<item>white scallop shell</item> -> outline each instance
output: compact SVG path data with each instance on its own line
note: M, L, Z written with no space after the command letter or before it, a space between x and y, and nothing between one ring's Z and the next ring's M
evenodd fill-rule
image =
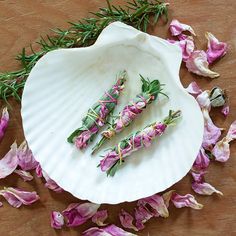
M126 201L133 201L163 191L184 177L190 169L195 159L202 142L203 132L203 118L198 105L193 97L188 94L180 83L179 74L179 69L181 62L181 51L177 46L169 44L166 40L146 34L122 23L116 21L104 29L94 45L86 48L62 49L50 52L40 59L31 72L25 86L22 101L22 116L25 136L34 155L48 175L64 189L80 199L86 199L92 202L116 204ZM131 132L139 129L154 121L159 121L167 115L169 109L180 109L184 116L175 127L171 127L161 138L156 140L150 148L135 153L128 158L123 168L118 171L114 177L106 177L106 173L101 172L97 167L103 150L93 157L90 155L92 147L98 139L84 151L80 151L66 141L69 134L75 129L81 125L81 120L90 106L114 83L116 74L123 69L127 70L129 77L117 108L116 112L141 90L141 84L139 78L139 74L152 79L159 79L161 83L165 84L164 88L170 99L160 96L160 100L151 105L147 109L134 123L105 146L106 148L114 144L123 137Z

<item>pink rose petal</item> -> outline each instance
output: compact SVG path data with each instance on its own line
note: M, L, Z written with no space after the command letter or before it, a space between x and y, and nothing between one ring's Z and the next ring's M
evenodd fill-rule
M176 208L188 207L198 210L203 208L203 205L199 203L195 200L194 196L190 194L187 194L183 196L176 193L173 193L171 200L173 204L174 204Z
M196 99L198 103L201 108L201 109L205 109L209 111L211 110L211 104L209 96L209 91L203 91L203 92L199 94L196 98Z
M228 116L229 112L229 106L228 105L224 105L221 111L221 112L226 118Z
M206 77L215 78L221 76L217 73L212 71L208 68L209 64L208 65L207 57L206 53L202 50L197 50L193 52L186 62L186 66L188 70L189 71L198 75Z
M226 136L222 140L218 141L212 150L212 154L215 156L215 160L221 162L225 162L229 159L230 155L230 147L229 143L232 141L236 139L236 121L234 121L231 125Z
M29 149L26 141L24 141L19 147L17 151L18 160L18 164L21 168L21 169L26 171L28 170L32 170L36 168L38 164L38 163L34 158L32 153L30 149Z
M4 178L11 174L17 167L18 163L17 152L17 144L14 142L11 146L10 150L9 151L0 161L0 179Z
M204 181L204 176L206 173L206 171L202 170L201 169L198 173L191 171L191 174L194 180L194 182L195 182L199 183Z
M187 92L193 95L198 95L202 93L202 91L196 82L194 81L195 82L191 82L186 89Z
M114 225L110 225L108 226L103 228L93 227L87 230L82 233L83 236L138 236L129 232L125 231L122 229Z
M57 229L61 229L64 224L64 219L63 215L59 212L55 211L52 211L51 214L50 218L51 220L51 227Z
M204 130L203 141L202 146L206 149L211 149L211 146L216 144L216 143L219 139L221 135L221 129L216 126L211 119L209 115L209 112L205 109L201 112L203 112L204 120Z
M205 35L208 41L208 48L206 52L207 56L207 61L208 59L209 64L213 63L213 62L222 57L226 54L228 48L226 43L222 42L221 42L211 33L207 32L206 35Z
M236 139L236 119L231 125L226 136L229 141L230 143L231 141Z
M191 26L190 26L186 24L181 23L177 20L175 19L170 23L170 27L169 28L172 36L177 36L181 34L183 33L181 32L188 31L192 34L195 35L195 33Z
M204 182L202 183L194 182L192 185L192 189L197 193L203 195L213 195L211 194L216 193L220 195L222 195L224 194L213 187L213 186L208 183Z
M69 227L73 227L78 226L84 223L95 215L97 211L100 206L99 204L89 203L85 203L81 204L77 203L73 203L69 205L62 213L65 218L67 218L67 226Z
M168 41L172 44L174 44L180 47L180 48L182 52L182 59L185 63L187 61L190 56L193 52L194 50L194 46L195 48L193 40L189 37L187 38L186 38L182 40L178 41L172 40L166 40Z
M176 190L171 190L167 192L162 195L162 197L167 208L169 207L169 204L173 194L175 191Z
M144 229L145 226L144 225L147 221L153 217L154 215L148 208L142 205L141 205L137 207L136 206L134 215L135 217L136 223L136 227L139 231L140 230Z
M206 169L209 165L210 164L210 160L204 149L204 148L201 147L196 159L193 165L193 168L197 170L202 170Z
M145 206L147 204L152 208L155 214L155 216L157 216L159 215L165 218L169 216L169 213L167 208L162 197L160 195L156 194L149 197L141 199L138 202L138 206L141 205Z
M104 221L108 218L108 214L107 210L100 210L99 212L98 210L92 218L92 222L93 222L99 226L104 226L108 224L104 223Z
M8 203L14 207L18 208L19 207L23 204L24 205L30 205L36 201L39 200L39 197L36 192L30 192L22 190L15 188L9 187L7 188L2 189L4 190L0 190L0 195L2 195L8 202Z
M222 162L226 162L229 159L230 155L230 150L229 143L226 137L223 138L223 139L216 143L216 144L212 150L212 154L214 155L216 161Z
M21 170L16 169L14 172L15 173L21 177L24 181L30 181L34 178L33 177L29 172Z
M9 114L7 108L8 107L5 107L2 112L2 115L0 121L0 142L4 136L6 130L8 126L9 120Z
M129 213L122 209L121 210L120 214L119 212L119 217L121 224L124 228L131 229L135 230L133 231L138 231L138 229L134 226L133 222L134 220L133 216L129 214Z
M61 187L58 186L56 182L49 177L45 171L42 171L43 176L46 182L45 185L45 187L55 192L56 192L60 193L64 191Z
M39 178L43 177L43 172L42 174L43 171L40 164L38 162L38 164L35 170L37 177Z

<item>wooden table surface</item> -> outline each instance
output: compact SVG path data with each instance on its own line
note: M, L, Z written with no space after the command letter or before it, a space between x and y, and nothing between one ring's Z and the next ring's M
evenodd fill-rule
M14 60L14 56L24 47L28 46L42 35L50 33L50 28L67 27L67 21L75 21L88 15L88 11L94 11L105 5L105 0L33 0L0 0L0 71L11 70L19 67L18 63ZM228 54L213 66L213 69L221 74L221 78L213 80L201 78L188 73L184 65L181 69L180 74L182 82L186 85L195 80L205 89L218 85L227 90L230 98L230 114L226 120L217 110L212 112L216 124L222 127L228 128L230 123L236 118L236 102L235 98L236 88L236 16L235 12L236 6L236 0L223 1L219 0L170 0L170 19L175 18L192 26L197 34L197 49L206 48L205 32L210 31L223 41L227 42L230 47ZM236 235L236 173L235 169L236 161L236 144L232 142L230 159L226 164L212 163L206 176L207 181L224 193L223 197L215 196L197 196L198 201L206 206L200 211L188 209L175 209L172 205L170 209L170 217L166 219L154 218L147 223L145 229L137 235L149 236L179 235L183 236L192 235ZM69 203L79 201L67 193L57 194L45 188L40 179L35 178L32 182L25 183L14 174L0 181L1 187L6 186L22 187L27 190L36 190L42 199L33 205L16 209L10 206L4 201L4 205L0 210L0 236L16 236L26 236L81 235L82 231L92 226L92 222L73 229L53 230L50 226L49 214L51 210L64 210ZM20 144L24 138L21 121L20 106L17 102L12 101L13 110L10 111L11 121L5 137L0 146L0 157L5 154L15 139ZM136 203L126 203L112 206L105 205L101 207L109 209L109 221L118 224L118 212L122 207L131 212ZM193 193L190 188L191 178L187 176L173 187L180 193ZM150 33L167 38L167 25L160 24L154 29L150 29ZM113 3L124 3L124 1L114 1ZM0 108L5 104L0 103Z

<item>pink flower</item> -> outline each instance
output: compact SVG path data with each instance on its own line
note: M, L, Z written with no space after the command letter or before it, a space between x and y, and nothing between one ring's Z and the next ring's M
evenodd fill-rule
M28 146L26 141L24 141L19 147L17 151L18 161L18 165L19 165L21 169L26 171L28 170L32 170L36 168L38 164L38 163L34 158L32 153Z
M207 56L207 61L208 59L209 64L211 64L218 59L222 57L226 54L227 50L227 44L223 42L221 42L211 33L207 32L206 35L205 35L208 41L208 48L206 52Z
M154 214L150 212L150 210L146 207L142 205L139 206L135 208L135 213L134 213L136 221L136 227L139 231L140 230L144 228L144 223L145 223L154 216Z
M170 28L169 26L171 33L172 36L177 36L182 34L182 32L187 31L188 31L192 34L195 35L195 33L191 26L190 26L186 24L180 23L178 20L174 19L170 24Z
M204 120L204 130L203 141L202 146L206 149L211 149L212 145L215 145L216 143L219 139L221 135L221 129L216 126L211 119L209 115L209 112L205 109L203 109L202 112L203 112Z
M100 206L99 204L89 203L85 203L81 204L77 203L73 203L69 205L62 213L65 218L67 218L67 226L69 227L73 227L78 226L84 223L95 215L97 211Z
M203 147L201 147L196 159L193 165L193 168L197 170L202 170L206 169L209 165L210 164L210 160L208 156L205 152L205 151Z
M129 213L122 209L121 210L120 214L119 212L119 217L121 224L124 228L133 229L134 231L138 231L138 229L134 226L133 222L134 220L133 216L129 214Z
M55 192L59 193L65 191L60 187L58 186L56 182L49 177L45 171L42 172L42 173L45 180L46 181L45 186L47 188Z
M215 160L219 161L220 162L225 162L229 159L230 155L230 148L229 143L235 139L236 139L236 121L234 121L231 125L227 134L222 140L218 141L212 150L212 154L215 156Z
M221 111L221 112L226 118L228 116L229 112L229 106L228 105L224 105Z
M108 226L103 228L93 227L87 230L82 233L83 236L137 236L137 235L130 233L114 225L110 225Z
M173 40L166 40L169 42L178 46L179 46L182 51L182 59L185 63L186 62L193 52L194 50L194 46L195 48L193 40L191 37L187 37L184 39L179 41Z
M1 141L3 137L8 126L9 120L9 114L7 108L8 107L5 107L2 112L2 115L0 121L0 141Z
M106 171L110 168L115 164L118 159L119 161L119 157L115 151L112 151L108 153L107 154L104 159L103 158L100 162L101 169L102 171Z
M51 214L50 218L51 220L51 227L57 229L61 229L64 224L64 219L63 215L59 212L55 211L52 211Z
M216 193L222 195L224 194L213 187L213 186L208 183L204 182L200 183L199 182L195 182L193 183L192 184L192 189L197 193L203 195L213 195L211 194Z
M6 188L2 189L4 190L0 190L0 195L2 195L8 202L8 203L14 207L19 208L22 204L25 205L30 205L36 201L39 200L39 197L36 192L30 192L22 190L15 188L10 187Z
M108 218L108 214L107 210L100 210L99 212L98 210L92 218L92 222L93 222L99 226L103 226L108 225L103 222Z
M173 193L172 196L171 200L173 204L174 204L176 208L189 207L195 209L197 209L198 210L203 208L203 205L199 203L195 200L194 196L190 194L187 194L183 196L176 193Z
M11 174L17 167L18 163L17 152L17 144L14 142L11 146L10 150L9 151L0 161L0 179L4 178Z
M186 89L187 92L193 95L198 95L202 93L202 91L196 82L194 81L195 82L191 82Z
M212 71L208 68L209 65L207 59L207 54L202 50L197 50L193 52L186 62L186 66L188 70L189 71L198 75L206 77L215 78L221 76L217 73Z
M15 173L21 177L24 181L30 181L34 178L33 177L29 172L21 170L16 169L14 172Z
M149 197L141 199L138 202L138 206L141 205L145 206L146 204L150 206L151 207L153 211L155 216L159 216L159 215L165 218L169 216L169 213L167 208L162 197L160 195L156 194Z

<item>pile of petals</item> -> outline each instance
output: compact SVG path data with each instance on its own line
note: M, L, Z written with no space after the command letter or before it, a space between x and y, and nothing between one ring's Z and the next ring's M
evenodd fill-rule
M144 228L144 224L149 220L154 217L163 217L165 218L169 216L168 208L171 201L176 208L188 207L199 210L204 206L195 200L194 196L190 194L182 195L177 194L175 191L171 190L171 191L164 193L162 196L158 194L145 198L139 200L134 210L134 216L122 209L119 215L120 222L123 227L127 229L131 229L135 231L138 231ZM114 236L121 235L135 235L121 229L114 225L110 225L106 226L108 224L104 222L108 219L108 214L107 210L98 210L100 206L99 204L89 203L72 203L64 210L61 213L57 211L52 211L51 216L51 226L56 229L61 229L65 225L65 221L67 227L75 227L80 225L90 220L98 226L101 227L93 227L85 231L83 235L96 235L101 235L106 232L104 235L110 235Z
M178 45L181 49L182 53L182 59L186 64L187 69L191 72L201 76L215 78L221 76L217 73L209 69L209 65L210 65L225 55L228 47L226 43L220 41L211 33L207 32L205 36L207 40L207 51L201 50L195 50L194 39L195 33L191 26L181 23L177 20L172 20L169 29L172 36L178 39L167 39L170 43ZM187 32L191 34L191 36L184 33Z

